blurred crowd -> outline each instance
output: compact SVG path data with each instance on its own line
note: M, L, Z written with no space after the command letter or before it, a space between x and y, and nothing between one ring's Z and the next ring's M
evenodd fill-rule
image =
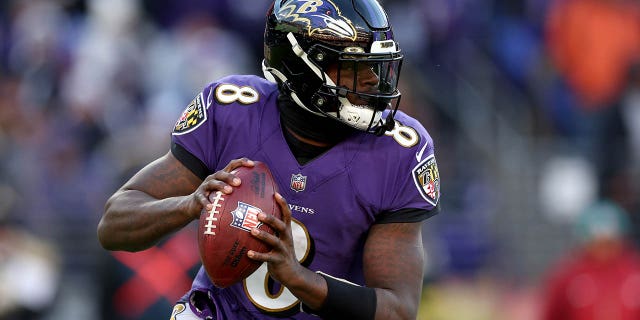
M640 307L640 263L636 257L640 234L640 4L637 0L383 0L406 58L400 83L403 93L401 108L423 122L435 140L442 180L442 212L425 223L423 234L427 259L420 319L545 320L639 319ZM192 225L154 248L135 254L106 252L98 246L95 231L107 197L144 163L168 151L171 126L194 95L210 81L228 74L260 73L264 19L270 0L1 0L0 5L0 319L167 319L171 305L188 287L199 262Z

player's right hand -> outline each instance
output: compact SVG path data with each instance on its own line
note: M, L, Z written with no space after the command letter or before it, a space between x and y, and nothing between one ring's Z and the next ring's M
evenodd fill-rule
M211 193L219 191L228 194L233 193L233 187L238 187L241 183L239 178L232 171L241 166L252 167L254 166L254 162L244 156L243 158L231 160L224 168L206 177L197 189L193 192L192 197L199 208L200 209L191 211L195 214L194 219L198 219L201 213L203 208L207 211L213 210L213 206L209 200L209 196Z

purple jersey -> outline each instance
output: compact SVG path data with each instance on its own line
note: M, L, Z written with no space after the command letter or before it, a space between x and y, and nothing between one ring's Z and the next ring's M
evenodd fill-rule
M399 111L396 115L396 127L381 137L366 133L357 133L304 165L299 164L287 145L281 129L276 99L278 95L277 85L255 76L229 76L209 85L193 100L176 123L172 136L172 141L200 160L210 174L224 168L230 160L243 157L264 162L268 165L292 211L292 226L298 260L312 271L319 271L363 285L362 256L363 246L369 228L376 223L424 220L436 205L439 197L439 178L432 139L419 122ZM316 317L300 312L300 302L287 289L283 290L269 280L265 263L256 272L242 282L225 289L214 288L202 268L193 283L192 290L207 291L217 305L219 319L270 319L277 316L298 319L311 319ZM402 215L403 212L420 212L418 216Z

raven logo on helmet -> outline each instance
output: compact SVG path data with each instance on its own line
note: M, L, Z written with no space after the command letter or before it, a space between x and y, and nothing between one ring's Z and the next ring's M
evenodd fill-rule
M350 20L342 15L338 7L331 0L297 0L285 5L276 13L278 17L284 21L295 22L301 22L307 24L308 36L316 32L328 32L340 37L348 38L355 42L357 37L357 33L353 24Z

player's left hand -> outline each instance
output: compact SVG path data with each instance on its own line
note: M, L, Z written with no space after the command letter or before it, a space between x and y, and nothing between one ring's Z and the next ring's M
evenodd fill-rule
M276 231L276 235L272 235L257 228L252 229L251 233L255 237L268 244L272 247L271 251L266 253L262 253L250 250L247 254L252 259L268 263L268 271L272 278L286 286L288 280L293 279L300 274L302 266L299 263L295 255L291 225L291 212L284 198L277 192L275 197L282 213L282 220L272 215L260 213L257 218L262 222L270 226Z

